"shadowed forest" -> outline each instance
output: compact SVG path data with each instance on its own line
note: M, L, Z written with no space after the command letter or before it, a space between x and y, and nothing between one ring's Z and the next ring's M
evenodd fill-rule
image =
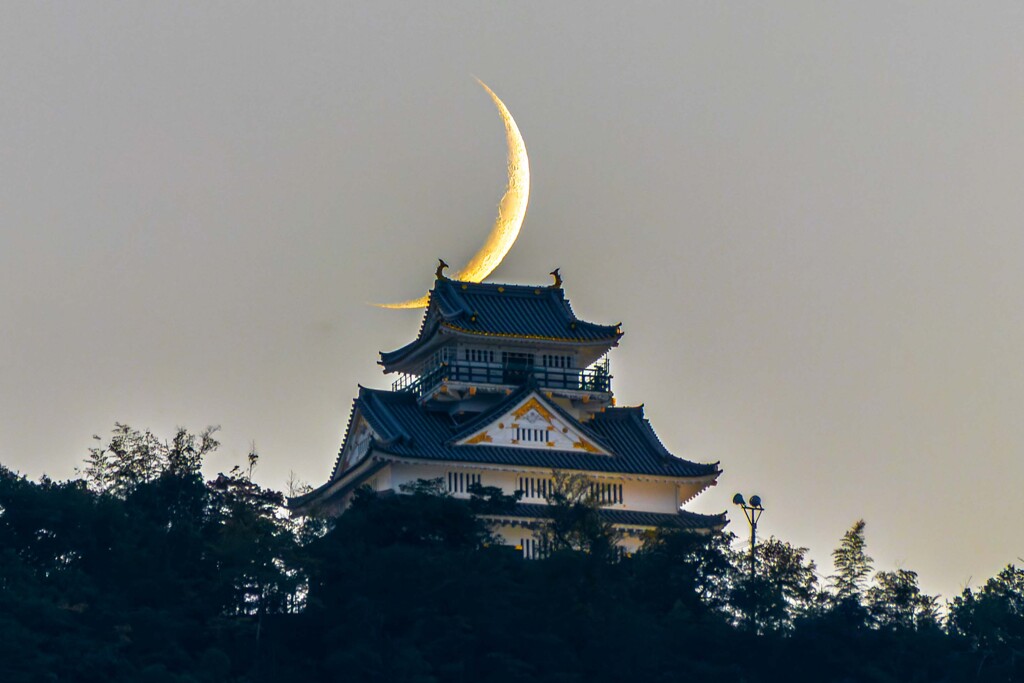
M260 487L251 480L258 457L208 481L200 472L204 459L218 447L213 429L196 434L181 430L168 440L118 424L111 437L96 442L76 480L33 482L0 466L0 682L58 681L185 683L212 681L368 681L420 683L666 681L1024 681L1024 571L1011 565L981 585L946 601L921 593L915 571L873 571L862 520L837 539L833 568L822 571L806 558L807 550L771 537L756 547L756 573L751 576L749 548L730 533L707 537L663 531L648 537L639 553L624 557L616 550L614 530L604 523L585 486L564 486L552 493L553 517L543 533L550 555L531 562L493 536L482 516L499 513L516 498L478 486L469 502L448 497L434 482L422 481L396 496L359 491L351 510L333 523L287 517L282 493Z

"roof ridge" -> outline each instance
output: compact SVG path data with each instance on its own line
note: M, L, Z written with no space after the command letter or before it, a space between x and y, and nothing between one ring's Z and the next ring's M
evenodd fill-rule
M561 292L565 290L562 287L556 288L546 284L507 283L491 282L477 282L448 278L446 282L459 285L466 285L466 288L485 288L497 290L499 288L515 288L518 290L527 290L544 289Z
M598 508L598 514L608 522L626 525L653 526L667 525L680 527L684 529L724 527L728 522L726 511L713 514L698 513L680 509L673 513L621 509L606 507ZM518 503L505 513L490 513L494 516L521 517L540 519L549 518L554 511L554 506L538 503Z
M331 476L328 481L328 483L334 480L334 475L338 474L337 469L341 463L341 459L345 444L349 435L356 412L357 408L358 396L352 399L348 421L345 429L343 438L334 463L331 469ZM364 387L361 385L357 385L360 393L363 391Z
M385 402L379 398L382 393L390 394L399 392L386 392L360 387L360 392L358 400L362 402L362 406L366 409L362 411L364 418L371 422L378 421L378 425L383 422L384 429L378 429L382 437L387 436L387 442L403 441L411 444L411 437L398 420L391 415Z
M639 422L642 428L642 432L661 453L663 456L672 457L678 457L673 455L663 443L654 430L649 420L645 417L642 409L628 414L630 418Z
M437 295L437 301L436 310L443 320L459 319L468 315L472 315L472 310L462 296L459 290L453 286L451 281L446 280L444 281L439 281L435 288Z

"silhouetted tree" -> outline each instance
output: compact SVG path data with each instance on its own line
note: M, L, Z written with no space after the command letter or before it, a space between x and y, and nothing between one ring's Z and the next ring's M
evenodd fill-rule
M204 457L215 450L220 444L214 437L217 427L209 427L198 434L193 434L180 427L170 441L162 440L149 431L141 432L123 423L116 423L111 438L104 444L90 448L85 460L84 479L93 490L122 497L126 496L139 485L152 482L164 474L179 477L199 476ZM102 441L101 437L94 435L93 440Z
M365 487L358 489L347 512L336 520L334 529L328 534L334 543L343 542L355 548L362 546L388 547L398 545L419 547L426 546L440 546L455 550L475 549L494 542L489 523L473 515L466 501L455 498L448 493L441 479L420 479L400 486L403 495L379 494ZM479 504L486 504L485 498L481 497Z
M1024 681L1024 571L1011 566L976 590L966 590L949 604L948 634L939 627L935 598L922 594L912 571L878 572L871 583L862 521L848 531L835 554L834 594L822 592L806 550L771 537L758 545L758 575L749 579L746 553L730 551L731 534L696 535L665 529L651 535L634 556L620 556L589 480L568 475L555 489L552 532L563 550L536 562L498 545L486 520L512 514L519 500L494 488L473 486L468 500L452 497L436 479L413 482L395 496L359 489L345 514L331 522L289 519L283 514L281 494L254 483L255 450L246 463L206 482L200 473L204 457L217 446L211 431L195 434L180 430L170 441L118 424L110 441L92 450L82 479L66 482L28 480L0 466L0 681L7 683L72 682L283 683L319 680L552 683L639 680L662 683L679 680L966 681Z
M1008 564L996 577L990 578L978 592L967 588L949 604L948 627L951 634L965 641L977 657L977 674L987 673L986 680L1024 680L1024 570Z
M513 511L516 504L522 499L523 491L516 491L512 494L505 494L500 487L484 486L478 483L472 483L467 490L470 495L469 505L472 512L478 515L486 515L507 514Z
M867 608L875 626L882 629L893 630L914 630L939 628L938 597L923 594L918 585L918 576L916 572L902 569L891 572L881 571L874 574L874 584L868 590L866 596Z
M5 470L0 473L0 641L6 629L25 635L5 642L35 642L35 649L23 647L0 663L0 680L138 681L153 680L196 681L212 680L198 666L201 661L222 674L217 680L233 680L260 651L255 645L264 616L297 610L303 593L291 523L281 515L283 496L253 484L250 474L255 462L205 483L201 474L203 458L217 447L212 428L196 435L181 428L169 441L118 423L109 442L90 449L82 480L32 483Z
M757 545L757 571L754 577L743 571L737 572L736 588L732 599L733 607L741 616L741 622L761 633L791 631L797 618L811 616L821 605L815 562L806 559L808 548L796 547L773 537ZM744 568L747 563L746 555L740 554L736 558L737 564Z
M555 470L552 474L552 484L546 496L546 500L550 507L550 518L542 528L540 533L543 545L551 552L570 550L584 552L596 558L607 559L616 554L619 533L600 513L603 504L597 494L597 488L593 479L582 473L571 473Z
M268 614L297 611L302 603L297 594L305 579L297 568L294 526L283 519L284 497L281 492L259 486L250 478L259 458L254 449L249 452L246 469L237 466L226 475L222 473L207 483L212 511L208 548L210 557L216 564L222 598L235 614L253 615L260 619Z
M730 547L735 537L732 533L700 534L684 532L677 529L660 529L646 537L642 546L632 561L636 593L653 611L662 612L674 611L677 617L684 615L689 619L702 620L709 618L724 622L730 604L731 594L738 570L734 563Z
M864 520L858 520L844 535L839 546L832 553L835 569L835 573L830 578L836 598L841 601L850 599L860 601L871 574L873 559L866 554L866 543L864 531L866 525Z
M864 520L858 520L843 536L838 547L832 553L835 573L829 577L832 592L829 618L833 628L846 629L854 629L867 626L870 618L864 603L864 594L871 575L873 559L866 554L865 525Z

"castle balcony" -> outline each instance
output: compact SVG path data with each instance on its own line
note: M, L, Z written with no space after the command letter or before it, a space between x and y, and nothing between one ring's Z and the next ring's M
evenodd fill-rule
M393 383L392 390L412 392L420 397L430 394L443 385L458 388L476 388L495 392L512 389L534 380L540 388L573 398L579 398L586 395L599 394L608 399L612 394L609 360L605 358L587 368L559 368L513 363L492 363L451 360L439 363L428 369L421 375L403 375Z

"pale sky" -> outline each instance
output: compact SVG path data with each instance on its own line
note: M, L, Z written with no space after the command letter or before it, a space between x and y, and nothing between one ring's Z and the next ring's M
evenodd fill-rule
M706 513L730 509L733 531L745 536L747 524L729 503L734 492L760 493L767 507L759 531L808 547L827 575L831 551L850 524L863 516L877 569L916 569L926 589L950 597L969 582L976 586L1022 554L1024 467L1024 191L1024 6L1019 3L469 3L1 3L0 29L0 462L31 476L71 477L93 439L121 421L169 435L175 426L221 425L224 446L208 469L228 469L255 442L262 456L257 479L282 489L290 473L317 486L328 477L358 384L387 387L376 357L413 339L421 314L366 305L418 296L430 285L438 256L459 268L486 238L505 184L504 127L474 75L491 85L517 119L531 157L531 201L520 239L491 281L546 284L557 265L578 316L598 323L622 322L626 337L611 356L619 405L642 404L668 449L691 460L721 462L725 474L689 508Z

